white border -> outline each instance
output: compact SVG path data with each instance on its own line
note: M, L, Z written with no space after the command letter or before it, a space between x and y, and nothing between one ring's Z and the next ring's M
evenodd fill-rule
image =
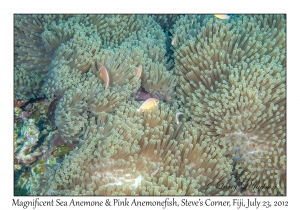
M255 0L249 1L234 0L192 1L189 0L177 1L150 0L146 1L129 0L119 1L114 0L102 1L93 1L85 0L81 2L56 0L47 1L35 0L31 0L23 1L10 1L1 2L1 52L1 67L0 71L1 85L1 135L0 139L1 143L1 185L0 205L7 209L12 209L12 198L18 198L27 200L31 200L35 197L13 197L13 166L12 162L13 140L13 54L13 14L18 13L178 13L182 14L187 13L251 13L287 13L287 124L287 197L258 197L258 199L271 201L280 200L289 200L289 208L298 205L299 181L297 178L299 175L299 139L297 138L299 134L299 110L300 104L299 99L299 59L299 44L300 36L299 25L300 21L299 14L299 10L295 11L298 7L290 1ZM210 198L216 200L231 200L235 197L212 197ZM95 200L96 197L76 197L76 200ZM156 200L161 199L158 197L143 197L144 200ZM194 198L188 197L189 200L205 199L209 199L210 197L201 197ZM60 199L71 201L71 197L65 197ZM42 197L41 199L45 200L52 199L51 197ZM77 207L64 207L64 209L72 209ZM252 199L250 196L242 199ZM140 207L129 207L136 209L140 209ZM50 209L50 207L43 207L43 209ZM105 196L99 199L106 200ZM183 197L175 197L179 200ZM210 209L220 209L219 208L208 208ZM96 209L103 207L93 207Z

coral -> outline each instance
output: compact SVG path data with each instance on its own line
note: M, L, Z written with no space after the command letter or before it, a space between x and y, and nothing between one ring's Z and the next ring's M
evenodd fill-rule
M22 109L18 107L15 107L14 109L14 113L15 117L21 118L23 121L26 121L31 114L31 112L26 111L22 111Z
M27 189L29 195L286 195L286 123L285 119L286 101L285 89L286 61L285 57L286 23L284 15L234 15L228 20L222 20L208 14L203 15L15 15L15 100L19 102L15 106L15 125L24 127L15 141L16 171L22 162L27 167L19 180L29 177L29 182L19 182L20 189ZM143 102L149 98L159 99L159 104L141 112L137 111ZM31 100L37 97L48 98L43 102L32 105ZM99 72L105 68L107 84ZM34 129L34 118L41 129ZM254 184L268 187L254 188ZM30 100L27 106L20 102Z
M36 127L35 122L35 120L31 119L27 120L29 121L26 121L24 126L21 132L21 136L16 140L17 144L22 144L21 148L16 145L14 150L15 154L15 163L18 164L23 164L28 165L36 160L36 157L41 155L42 153L39 149L35 150L33 150L33 148L36 144L39 139L40 130Z
M15 107L14 110L14 115L19 117L22 113L22 109L18 107Z
M20 101L14 100L14 107L21 107L27 103L28 101L29 100L24 100Z
M14 157L15 169L19 170L30 167L34 163L36 159L44 158L44 155L48 149L48 142L49 134L51 137L51 132L54 128L51 124L49 116L49 110L55 100L46 100L33 100L29 101L27 105L22 107L23 109L15 106L15 121L17 121L14 126ZM51 120L54 121L54 119Z

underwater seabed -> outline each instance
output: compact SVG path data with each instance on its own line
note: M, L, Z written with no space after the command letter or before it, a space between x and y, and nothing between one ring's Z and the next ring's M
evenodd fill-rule
M14 15L14 195L286 195L286 19L285 15L157 15Z

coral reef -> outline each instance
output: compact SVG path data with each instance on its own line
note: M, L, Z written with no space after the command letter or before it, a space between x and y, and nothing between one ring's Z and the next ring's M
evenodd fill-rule
M221 20L212 15L15 15L15 131L14 136L17 180L15 185L30 195L286 195L286 86L285 82L286 68L285 47L286 33L285 15L233 15L227 20ZM138 111L142 103L149 98L154 98L160 103L142 112Z
M39 163L40 168L46 168L52 158L56 164L55 158L52 156L52 153L58 145L64 146L66 143L62 141L55 143L56 135L57 131L54 125L54 112L57 100L39 99L34 99L28 101L20 107L15 107L14 112L15 116L14 123L14 159L15 195L24 195L28 194L32 177L32 175L37 175L37 173L32 173L32 169Z
M35 120L33 119L28 119L30 120L26 121L24 127L22 128L21 135L22 136L17 139L16 138L15 151L15 163L28 165L36 160L36 157L41 155L43 153L42 152L38 150L32 151L33 147L36 145L39 138L40 131L39 130L36 126L35 124ZM19 144L23 145L19 148L18 146Z

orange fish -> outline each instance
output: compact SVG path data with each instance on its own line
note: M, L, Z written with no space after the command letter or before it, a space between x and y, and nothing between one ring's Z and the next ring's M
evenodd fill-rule
M138 79L141 77L142 71L142 65L139 65L137 72L136 72Z
M182 115L185 113L179 112L177 114L176 112L175 120L178 125L179 123L179 118L178 120L179 115L183 114Z
M99 73L100 77L104 80L105 84L105 91L106 91L109 85L109 77L108 72L104 65L100 63L98 65Z
M227 19L227 20L231 17L229 15L223 14L214 14L214 16L220 19Z
M176 30L175 36L173 38L171 42L171 45L174 45L177 41L177 31L179 30Z
M139 109L136 110L139 111L143 112L143 110L147 109L149 110L153 107L157 105L158 105L159 101L158 99L154 98L150 98L148 99L141 105Z

